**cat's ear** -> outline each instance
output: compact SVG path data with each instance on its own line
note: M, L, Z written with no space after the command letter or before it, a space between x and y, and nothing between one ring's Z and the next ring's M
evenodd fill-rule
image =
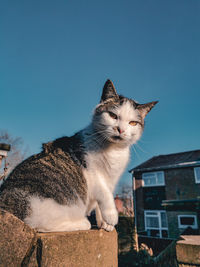
M145 118L145 117L148 113L158 102L159 101L154 101L149 103L143 104L139 104L137 105L137 109L138 109L143 119Z
M107 80L104 86L101 98L101 101L99 102L102 102L108 99L113 98L118 99L119 97L113 84L111 80Z

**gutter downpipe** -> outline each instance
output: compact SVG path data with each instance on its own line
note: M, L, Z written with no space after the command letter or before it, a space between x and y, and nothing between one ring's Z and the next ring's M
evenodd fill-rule
M134 247L134 248L138 253L139 249L138 242L137 225L137 219L136 204L136 187L135 182L134 171L132 171L132 181L133 197L133 202L134 218L134 234L133 238L135 242Z

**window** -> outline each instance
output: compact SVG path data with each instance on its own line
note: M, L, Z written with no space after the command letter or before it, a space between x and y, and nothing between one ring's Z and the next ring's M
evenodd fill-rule
M179 228L185 228L190 227L194 229L197 229L198 228L197 223L197 219L196 215L178 215L178 224Z
M148 210L144 211L145 221L145 231L147 231L147 235L149 236L162 237L168 237L168 230L166 212L164 211L157 211Z
M200 183L200 167L196 167L195 169L194 167L195 181L196 183Z
M143 183L144 181L143 186L146 187L159 186L163 186L165 185L164 176L164 172L160 171L161 172L153 172L143 173L142 175Z

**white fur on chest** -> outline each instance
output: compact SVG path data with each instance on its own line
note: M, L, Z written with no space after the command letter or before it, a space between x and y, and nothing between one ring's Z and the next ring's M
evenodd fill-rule
M88 164L87 172L89 176L93 176L96 182L98 183L97 179L102 179L107 185L111 191L113 191L115 186L128 163L129 159L129 148L127 147L125 148L113 148L115 149L110 148L102 152L91 152L87 154L87 166Z

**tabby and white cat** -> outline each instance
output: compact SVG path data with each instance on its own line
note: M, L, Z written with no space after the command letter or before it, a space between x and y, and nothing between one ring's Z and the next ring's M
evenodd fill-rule
M133 100L129 99L117 94L112 82L109 79L104 86L100 104L96 105L91 124L71 137L63 137L43 145L43 149L41 153L32 156L24 161L15 168L0 188L0 207L12 213L19 218L32 227L42 232L63 231L88 230L91 226L87 218L91 211L95 209L98 227L111 232L118 221L118 214L115 205L113 195L113 191L129 160L130 146L135 143L141 137L144 126L144 119L146 115L157 102L157 101L145 104L139 104Z

